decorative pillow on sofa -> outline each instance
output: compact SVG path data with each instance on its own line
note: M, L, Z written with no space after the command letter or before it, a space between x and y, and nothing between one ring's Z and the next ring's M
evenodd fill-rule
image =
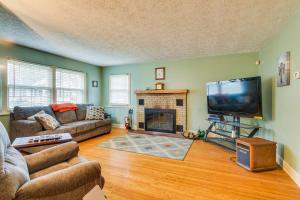
M27 120L34 121L36 121L35 116L42 114L46 114L44 110L41 110L41 111L27 118Z
M60 125L60 123L53 117L47 114L38 114L40 115L36 115L35 118L46 130L53 130L59 127Z
M89 106L88 105L86 112L86 120L103 120L104 118L104 109L103 107Z

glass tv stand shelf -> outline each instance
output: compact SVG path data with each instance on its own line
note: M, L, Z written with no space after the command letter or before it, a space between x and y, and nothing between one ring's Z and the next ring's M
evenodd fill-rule
M224 120L224 121L216 119L210 119L212 118L206 119L209 121L210 125L206 131L206 133L204 137L204 141L209 142L215 143L216 144L227 148L234 151L236 150L236 139L243 137L247 137L249 138L254 137L257 132L260 128L259 126L242 123L240 123L240 119L237 117L232 121L228 121Z

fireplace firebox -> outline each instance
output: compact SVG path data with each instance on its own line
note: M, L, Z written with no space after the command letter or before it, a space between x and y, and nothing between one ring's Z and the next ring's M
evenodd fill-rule
M145 130L148 131L153 131L171 133L176 133L176 109L167 109L149 108L145 108L145 112L144 110L145 116Z

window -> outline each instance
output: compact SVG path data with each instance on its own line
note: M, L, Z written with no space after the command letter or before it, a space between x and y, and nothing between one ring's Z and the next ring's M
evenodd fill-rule
M57 103L71 102L74 103L84 103L85 101L85 73L68 70L62 69L57 69L56 72L56 93Z
M7 71L8 73L7 78L8 108L11 109L16 106L36 106L47 105L51 103L52 97L52 68L44 66L16 61L8 60Z
M17 106L22 106L26 107L31 106L44 106L53 103L61 103L65 102L80 103L85 103L86 90L85 77L85 73L81 72L46 66L28 63L20 61L8 60L7 63L7 92L8 108L11 109Z
M110 105L129 105L129 75L125 74L122 74L118 75L111 75L109 81L109 85Z

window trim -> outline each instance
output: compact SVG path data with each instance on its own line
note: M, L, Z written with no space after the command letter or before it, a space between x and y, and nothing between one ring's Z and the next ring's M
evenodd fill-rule
M7 61L10 59L4 58L0 58L0 77L2 80L2 98L1 114L6 114L10 112L9 108L8 107L8 99L7 90L8 92L7 83Z
M8 105L9 100L8 89L8 82L7 84L8 78L8 62L10 61L14 61L37 65L48 67L52 68L52 78L53 78L52 82L51 95L52 93L51 103L56 103L57 101L56 88L56 70L59 69L67 70L82 73L84 74L84 91L83 95L84 95L82 104L83 103L84 104L88 101L87 73L82 71L70 69L62 67L58 67L44 64L35 63L12 58L0 58L0 70L1 74L0 77L2 80L2 110L0 110L1 115L2 114L6 114L12 111L13 110L9 108L9 103Z
M109 107L130 107L131 103L131 77L129 73L121 73L119 74L110 74L109 77L109 81L108 79L109 85L109 89L108 94L109 92L109 98L108 103L109 101ZM115 76L118 75L127 75L128 77L128 102L127 104L115 103L111 103L111 76Z

